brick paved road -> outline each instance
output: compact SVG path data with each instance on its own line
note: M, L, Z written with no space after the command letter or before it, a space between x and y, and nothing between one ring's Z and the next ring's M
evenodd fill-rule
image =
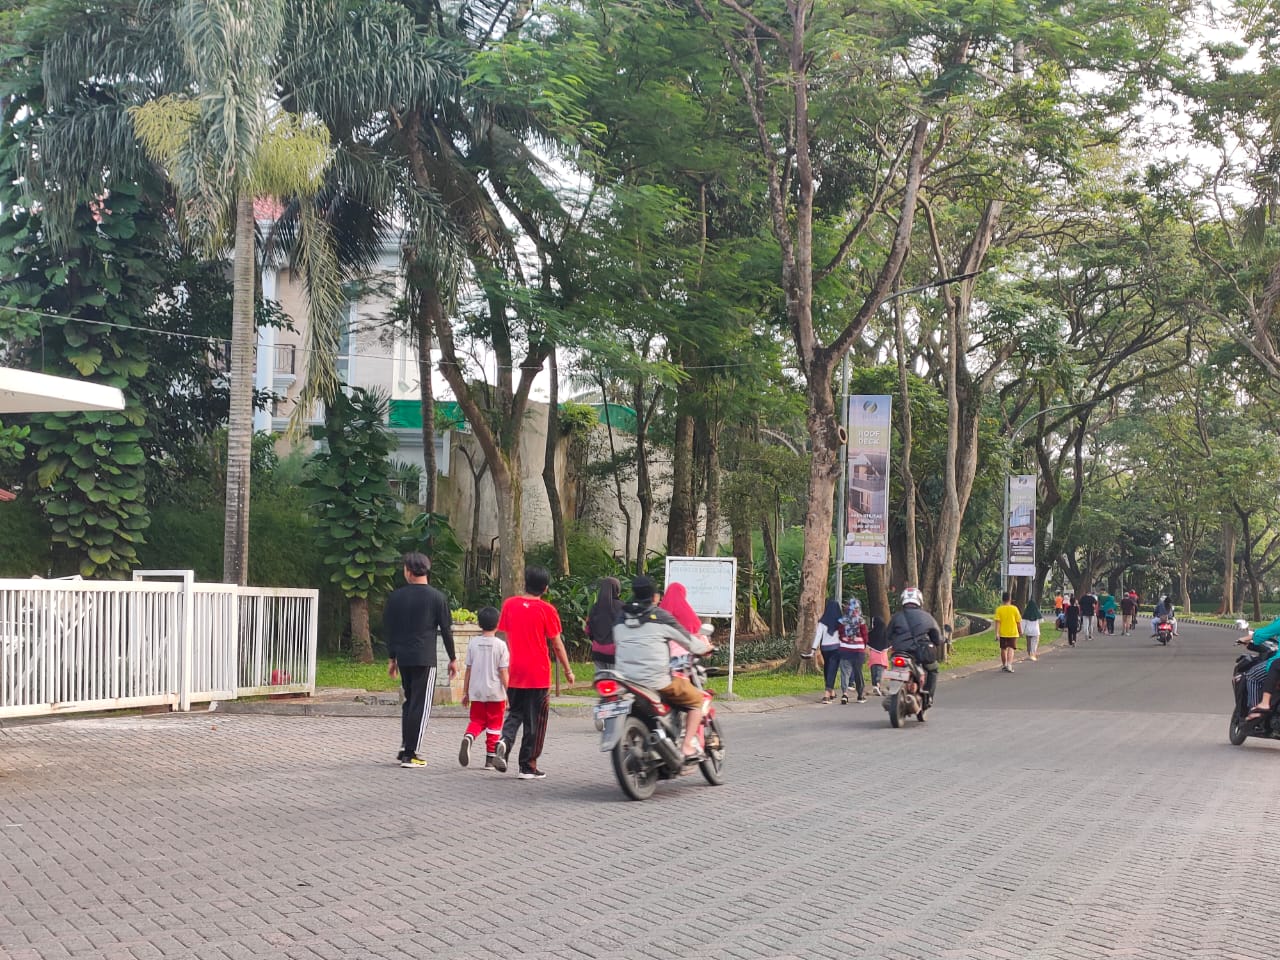
M1014 677L993 673L947 683L930 724L892 732L879 705L812 707L726 718L732 753L728 784L714 789L695 778L662 787L646 805L623 802L587 718L554 720L541 783L458 768L459 720L435 723L430 738L431 770L405 771L384 761L395 751L395 720L201 716L61 722L0 730L0 959L195 958L199 960L439 957L629 958L633 957L782 958L1258 958L1270 955L1276 932L1245 887L1280 856L1276 830L1253 831L1280 788L1280 749L1252 741L1237 749L1226 744L1227 671L1233 656L1228 631L1187 628L1179 646L1161 651L1140 637L1100 640L1020 666ZM703 837L693 922L674 922L671 908L688 886L666 864L688 858L688 837Z

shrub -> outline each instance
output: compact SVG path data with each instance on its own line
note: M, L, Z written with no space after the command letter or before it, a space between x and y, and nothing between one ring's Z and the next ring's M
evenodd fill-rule
M37 504L26 496L0 506L0 543L5 546L0 552L0 577L26 578L34 575L49 576L52 564L51 531Z

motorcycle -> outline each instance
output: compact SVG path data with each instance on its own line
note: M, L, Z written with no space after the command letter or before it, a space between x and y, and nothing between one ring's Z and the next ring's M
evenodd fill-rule
M1234 704L1229 726L1229 742L1236 746L1242 745L1248 737L1280 740L1280 714L1273 712L1251 722L1246 719L1255 702L1255 697L1251 694L1248 674L1267 660L1277 652L1278 647L1275 641L1267 640L1259 643L1248 652L1241 654L1235 662L1232 673L1232 683ZM1252 634L1236 641L1240 645L1250 644Z
M1173 633L1173 624L1171 619L1167 616L1162 616L1156 624L1156 639L1163 645L1168 645L1172 639Z
M932 705L925 691L927 676L925 668L910 654L894 652L884 676L889 682L889 694L883 702L884 709L888 712L892 728L902 728L907 717L914 714L920 722L925 722L925 711Z
M596 721L602 723L601 752L612 752L612 765L621 789L632 800L645 800L653 795L658 781L678 778L696 763L706 781L713 786L722 784L725 747L711 692L705 689L706 669L696 658L689 655L673 660L673 668L682 671L703 695L698 742L703 756L701 760L686 760L682 748L686 712L675 711L663 702L657 691L629 681L613 671L603 670L595 673L594 686L600 698L594 710Z

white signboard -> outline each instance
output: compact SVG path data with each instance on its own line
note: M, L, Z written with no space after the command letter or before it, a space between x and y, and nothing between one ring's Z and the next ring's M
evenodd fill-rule
M670 557L666 559L665 584L678 582L684 585L687 591L687 599L694 612L702 619L713 617L733 617L736 610L736 580L737 558Z

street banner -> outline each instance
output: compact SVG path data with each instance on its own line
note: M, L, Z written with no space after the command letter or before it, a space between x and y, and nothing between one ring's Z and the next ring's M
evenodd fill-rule
M1014 475L1008 477L1007 555L1009 576L1036 576L1035 556L1036 552L1036 475Z
M888 562L888 532L889 468L892 397L887 395L859 395L847 397L847 419L848 429L843 561L849 563L884 564Z

